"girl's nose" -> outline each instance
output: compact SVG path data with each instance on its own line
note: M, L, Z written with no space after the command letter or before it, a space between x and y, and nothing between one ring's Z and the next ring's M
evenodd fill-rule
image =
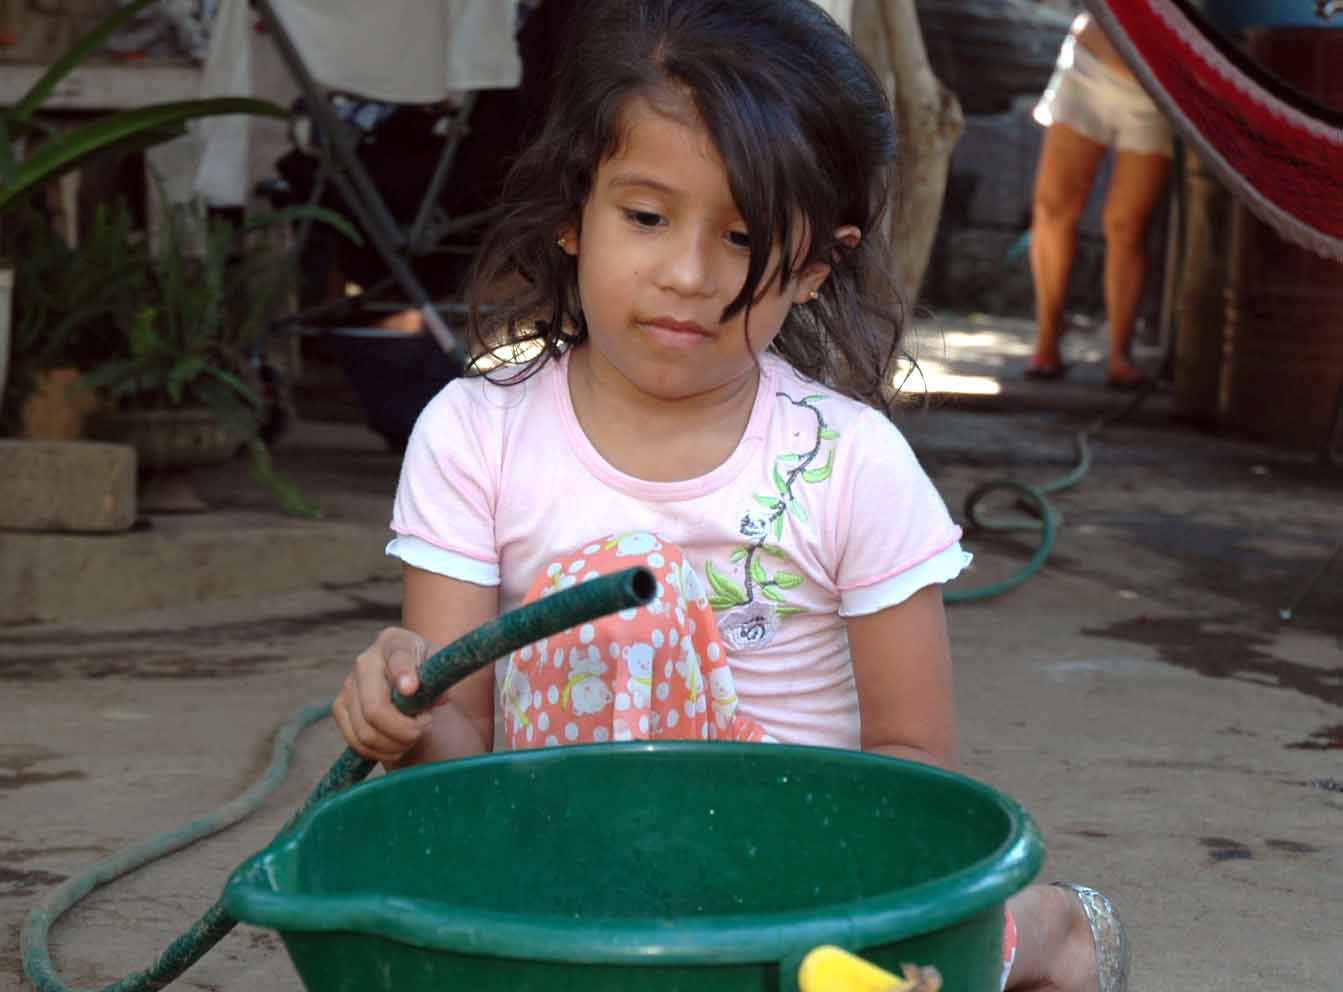
M680 237L668 239L667 250L659 270L659 282L661 287L684 296L710 296L716 291L713 250L716 246L712 239L700 234L687 231Z

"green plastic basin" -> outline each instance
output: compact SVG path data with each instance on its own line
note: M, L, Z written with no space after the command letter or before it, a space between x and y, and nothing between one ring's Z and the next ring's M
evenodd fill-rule
M323 802L231 875L222 901L234 918L278 930L307 989L413 992L607 990L793 990L800 959L817 944L837 944L893 971L906 962L939 967L947 990L998 992L1004 902L1034 877L1044 856L1039 835L1025 811L1011 799L969 778L908 762L845 750L760 744L666 742L577 746L498 754L401 771L358 785Z

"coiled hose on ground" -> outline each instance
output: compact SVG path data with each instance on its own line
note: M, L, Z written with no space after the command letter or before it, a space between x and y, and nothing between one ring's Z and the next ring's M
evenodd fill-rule
M1142 403L1155 387L1155 378L1136 392L1130 401L1113 412L1098 418L1073 436L1077 461L1071 470L1059 478L1037 485L1010 478L995 479L979 485L967 495L963 508L964 517L971 527L984 531L1002 532L1039 531L1040 541L1030 559L1009 578L983 586L963 588L953 585L944 590L944 601L949 604L976 602L996 597L1025 582L1041 570L1053 549L1061 516L1048 497L1078 483L1089 471L1091 464L1089 438L1098 433L1108 424L1126 417ZM980 506L987 497L1000 491L1016 497L1017 504L1024 502L1032 514L1028 517L1019 515L1009 518L983 516Z

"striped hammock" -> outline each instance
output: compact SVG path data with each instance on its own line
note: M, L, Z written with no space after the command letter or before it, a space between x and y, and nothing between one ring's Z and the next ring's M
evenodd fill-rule
M1086 6L1109 35L1183 139L1222 182L1251 211L1285 238L1324 256L1343 261L1343 112L1322 106L1265 71L1204 20L1185 0L1085 0ZM1320 2L1321 18L1333 8Z

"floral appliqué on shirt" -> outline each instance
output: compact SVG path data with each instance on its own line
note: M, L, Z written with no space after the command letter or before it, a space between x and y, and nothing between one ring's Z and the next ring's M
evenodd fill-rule
M722 637L734 651L761 647L772 641L785 617L804 612L804 608L789 601L787 592L804 584L805 577L789 569L791 558L779 543L789 518L804 526L810 519L798 493L801 485L825 483L831 476L834 463L834 442L840 434L827 426L823 411L816 405L827 397L815 394L797 400L780 392L781 397L810 411L816 417L816 431L813 443L807 451L778 454L771 469L775 492L752 495L759 508L746 511L737 526L746 543L733 550L729 560L740 570L740 580L717 570L711 561L705 561L705 573L711 588L710 605L722 614L717 618ZM824 463L817 464L829 442Z

